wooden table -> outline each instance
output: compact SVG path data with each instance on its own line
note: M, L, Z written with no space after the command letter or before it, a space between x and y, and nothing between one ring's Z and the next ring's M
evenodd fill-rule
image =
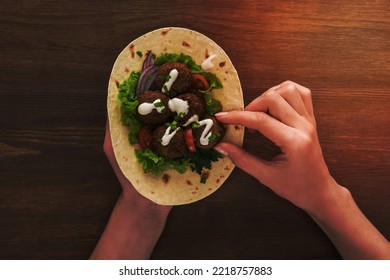
M87 259L103 230L121 189L102 151L102 147L106 118L106 97L109 74L117 55L130 41L151 30L166 26L179 26L193 29L205 34L221 45L231 58L240 76L246 104L268 88L290 78L312 90L320 140L325 157L334 178L341 184L348 187L363 211L386 237L390 238L390 22L390 6L384 1L173 1L166 4L155 1L25 1L2 1L0 12L0 225L0 259ZM200 202L173 208L165 230L152 256L156 259L336 259L341 258L330 241L306 213L281 198L237 168L223 186L214 194ZM251 152L270 156L274 149L266 143L259 143L257 137L247 134L244 145Z

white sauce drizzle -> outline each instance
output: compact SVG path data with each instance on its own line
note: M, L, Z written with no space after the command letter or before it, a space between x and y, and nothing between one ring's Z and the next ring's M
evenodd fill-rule
M161 105L161 99L157 99L152 103L145 102L139 105L138 109L138 113L141 115L146 115L151 113L153 109L156 109L158 113L161 113L165 106L155 106L160 103Z
M195 122L197 122L199 119L198 115L194 114L196 115L194 115L189 119L188 120L183 126L187 126L192 123Z
M184 113L185 116L188 112L189 107L188 102L178 98L173 98L169 100L168 104L169 108L172 112L176 112L177 114Z
M199 126L201 126L206 125L206 126L201 135L200 139L200 143L203 145L208 145L209 143L209 138L210 138L212 134L211 131L210 131L213 125L213 120L211 119L206 119L199 121Z
M180 128L176 128L173 132L169 132L171 131L171 127L168 127L165 132L165 133L162 138L161 141L162 139L161 143L163 146L167 146L170 142L173 137Z
M172 85L176 80L178 76L178 70L174 69L172 69L169 74L169 78L168 80L163 86L161 90L161 92L165 93L169 91L170 90Z
M213 65L212 60L217 56L214 54L212 55L210 55L207 59L202 62L201 66L202 70L206 71L214 67L214 63Z

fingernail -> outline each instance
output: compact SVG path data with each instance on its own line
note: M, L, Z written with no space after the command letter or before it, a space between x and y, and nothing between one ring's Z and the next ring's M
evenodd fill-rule
M228 112L219 112L214 115L217 117L223 116L228 114Z
M221 154L227 156L228 154L226 151L219 146L216 146L213 148Z

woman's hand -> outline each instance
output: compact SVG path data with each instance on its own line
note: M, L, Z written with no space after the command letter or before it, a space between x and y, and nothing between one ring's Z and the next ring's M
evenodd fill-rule
M123 190L114 208L106 228L92 254L90 259L145 259L149 258L165 226L167 217L172 207L158 205L139 194L122 173L116 161L112 145L108 123L107 122L103 149L121 185Z
M338 186L332 178L325 163L317 135L310 90L291 81L290 80L268 90L249 104L244 111L234 111L217 114L218 121L228 124L238 124L259 132L281 148L282 153L270 161L265 161L230 143L220 143L215 149L228 155L237 166L256 178L263 184L271 188L274 192L290 201L299 207L311 212L317 211L316 207L323 204L327 198Z
M122 193L123 199L127 201L136 205L138 210L142 209L146 211L152 211L154 215L157 214L160 218L168 215L172 207L170 206L164 206L158 205L146 198L141 195L136 191L132 185L124 175L121 170L116 160L112 145L109 126L107 121L106 127L106 131L104 140L103 149L110 164L113 169L115 174L119 181L123 191Z
M267 91L248 105L244 111L236 111L218 114L217 117L221 122L229 124L239 124L261 133L280 147L282 154L269 161L265 161L230 143L221 143L215 148L220 152L229 156L236 165L253 176L276 193L308 212L329 237L344 258L359 259L390 259L390 244L386 239L370 222L358 208L349 191L335 182L331 176L325 163L317 135L310 90L293 82L287 81Z

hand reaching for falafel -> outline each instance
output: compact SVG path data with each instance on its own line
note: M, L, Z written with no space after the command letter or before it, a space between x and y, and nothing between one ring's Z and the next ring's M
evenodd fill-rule
M371 223L360 210L348 190L337 183L330 174L322 154L316 130L316 126L310 90L289 80L279 85L271 88L254 100L242 111L234 111L227 113L220 113L216 115L220 122L228 124L238 124L260 132L280 147L282 153L270 161L265 161L230 143L220 143L214 149L228 156L237 166L253 176L276 193L306 211L324 231L332 241L343 258L356 259L390 259L390 244L386 239Z

